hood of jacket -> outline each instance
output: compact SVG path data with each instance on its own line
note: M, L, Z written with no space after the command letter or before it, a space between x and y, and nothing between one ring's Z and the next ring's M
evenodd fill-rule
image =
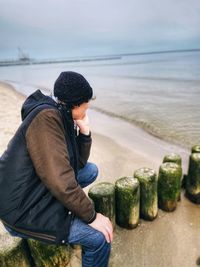
M27 98L22 106L21 113L22 122L26 117L27 117L29 113L37 107L44 104L51 105L55 107L57 107L57 103L49 96L44 95L40 90L37 90Z

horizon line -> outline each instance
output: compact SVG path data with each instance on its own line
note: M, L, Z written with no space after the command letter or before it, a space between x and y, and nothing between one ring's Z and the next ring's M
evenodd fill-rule
M122 57L131 56L149 55L156 54L178 53L191 52L200 52L200 48L194 48L190 49L178 49L154 51L142 52L131 52L127 53L111 54L102 55L84 56L76 57L78 56L72 57L66 57L68 58L63 57L62 59L57 58L45 59L29 58L24 62L19 59L8 59L0 60L0 66L5 66L4 63L7 65L7 62L9 65L12 64L22 65L37 64L60 63L69 62L77 62L105 60L112 60L121 59Z
M200 48L193 48L191 49L179 49L163 50L157 50L156 52L156 50L144 52L134 52L124 53L114 54L102 55L102 57L111 56L115 57L116 56L126 56L137 55L135 56L139 55L154 54L170 53L174 53L189 52L200 52Z

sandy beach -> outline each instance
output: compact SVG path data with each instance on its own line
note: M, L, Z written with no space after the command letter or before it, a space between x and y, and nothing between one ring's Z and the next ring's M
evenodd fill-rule
M139 226L133 230L126 230L116 226L115 232L110 266L115 267L188 267L197 266L196 261L200 254L200 239L199 235L200 229L200 205L196 205L187 200L182 191L182 196L177 208L174 212L170 213L164 212L160 210L157 218L152 222L141 220ZM159 139L132 125L117 118L113 118L91 109L89 112L93 137L93 144L90 159L98 165L99 169L99 174L97 182L104 181L113 182L117 179L123 176L131 176L136 169L143 167L153 168L157 171L165 154L172 152L179 153L183 161L183 172L187 173L189 151L185 149ZM24 96L15 91L13 87L2 82L1 81L0 86L0 155L4 151L9 141L20 123L20 114L21 106L25 98Z

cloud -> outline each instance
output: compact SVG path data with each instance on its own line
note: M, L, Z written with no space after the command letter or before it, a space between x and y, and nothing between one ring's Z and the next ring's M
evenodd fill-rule
M39 2L31 0L0 0L0 18L3 22L0 27L1 39L1 46L6 46L6 42L12 42L13 46L26 44L29 47L35 48L40 43L41 49L45 48L56 47L62 50L66 48L77 52L89 50L104 53L113 49L114 52L125 49L137 49L154 45L163 47L175 43L181 44L183 41L189 44L199 45L195 43L200 37L200 0L170 0L166 1L152 0L103 0L99 1L95 0L44 0Z

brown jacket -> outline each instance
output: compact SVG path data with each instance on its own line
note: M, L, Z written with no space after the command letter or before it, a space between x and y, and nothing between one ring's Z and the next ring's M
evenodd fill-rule
M87 223L91 222L95 216L95 212L91 202L77 182L75 178L74 171L70 164L68 151L65 139L63 124L58 110L52 109L45 109L36 116L31 123L26 133L27 148L34 166L37 174L55 198L59 200L65 207L77 216L84 220ZM91 144L91 137L80 134L79 139L79 166L81 166L88 160ZM81 142L81 138L85 141Z

